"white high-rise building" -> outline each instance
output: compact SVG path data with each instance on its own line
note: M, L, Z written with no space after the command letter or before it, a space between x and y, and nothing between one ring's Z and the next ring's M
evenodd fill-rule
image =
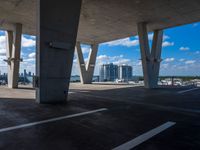
M106 81L115 81L118 77L118 66L113 64L114 63L109 63L111 64L105 64L101 65L100 70L100 80L101 82Z
M104 64L100 66L100 80L101 82L106 81L115 81L117 79L123 81L128 81L132 79L132 67L127 65L118 65L120 66L115 65L112 63L108 64Z
M119 80L128 81L132 79L132 67L127 65L119 65L118 68L118 78Z

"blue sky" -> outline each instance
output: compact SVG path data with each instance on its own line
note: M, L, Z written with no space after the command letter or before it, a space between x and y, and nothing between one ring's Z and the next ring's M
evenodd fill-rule
M191 24L164 30L164 35L162 51L162 58L163 60L161 64L160 75L191 75L193 76L200 75L200 23ZM132 37L101 44L99 47L98 55L95 70L95 75L99 75L99 66L104 63L127 64L133 66L133 75L142 75L142 68L140 58L140 53L138 37ZM35 71L35 37L33 36L23 35L22 40L22 51L21 56L24 60L21 64L20 69L20 73L25 69L34 73ZM1 31L0 34L0 67L1 73L7 72L7 64L2 60L6 58L5 41L5 32ZM72 75L78 75L79 71L77 63L77 58L75 53ZM87 57L90 50L90 46L86 45L82 45L82 49L84 54L85 61L87 61ZM152 41L153 33L149 33L150 42Z

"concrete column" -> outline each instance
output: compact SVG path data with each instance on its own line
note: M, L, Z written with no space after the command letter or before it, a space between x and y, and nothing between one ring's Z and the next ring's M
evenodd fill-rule
M155 30L153 40L151 52L149 46L148 34L147 30L146 23L138 23L138 32L140 45L141 55L142 64L144 77L144 83L146 88L156 88L157 86L158 79L160 66L161 58L162 41L163 35L163 31L161 30Z
M96 60L98 49L98 44L92 44L91 46L91 50L89 54L87 65L85 65L85 62L83 56L80 42L77 42L76 46L76 50L77 54L79 67L80 69L80 73L81 83L84 84L91 84L92 82L92 80L94 72Z
M37 36L36 69L37 83L36 92L36 99L38 103L61 103L66 102L67 98L68 91L70 79L75 46L78 28L81 5L82 0L60 0L56 1L42 0L38 0L37 11L37 19L38 23L37 30Z
M15 24L15 30L13 31L7 31L6 34L7 48L6 46L7 54L7 58L6 62L8 63L8 87L11 88L17 88L18 86L19 73L20 61L21 44L22 28L22 24Z
M152 84L156 86L152 86L155 87L156 87L158 82L159 73L161 60L162 43L163 39L163 30L155 30L154 33L152 46L151 55L152 65L152 69L154 74L152 76Z

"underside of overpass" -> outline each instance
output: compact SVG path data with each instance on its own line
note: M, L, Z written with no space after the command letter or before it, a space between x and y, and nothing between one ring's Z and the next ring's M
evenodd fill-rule
M83 43L91 44L96 43L101 43L131 36L137 35L137 23L142 22L148 22L148 32L153 31L159 29L164 29L190 23L196 22L200 20L200 15L199 17L200 9L199 7L200 3L198 0L190 0L192 1L184 0L181 1L167 0L104 0L82 0L82 4L81 8L80 17L77 40ZM29 1L21 0L0 0L0 8L1 29L8 30L15 30L14 23L21 23L23 26L23 30L22 28L24 34L37 35L37 23L38 18L37 13L39 5L39 0L27 0ZM64 14L70 13L70 11L66 11L62 16L64 17ZM67 9L67 5L71 5L69 0L69 4L65 4ZM59 4L59 2L54 4L55 6ZM48 6L46 3L46 7Z

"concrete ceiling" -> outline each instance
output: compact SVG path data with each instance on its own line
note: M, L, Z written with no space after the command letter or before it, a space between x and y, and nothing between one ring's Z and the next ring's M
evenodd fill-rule
M167 28L194 22L200 21L200 0L83 0L78 35L78 41L85 43L91 43L95 42L100 43L130 36L137 34L137 23L143 21L148 23L148 30L152 31L155 29L165 29ZM12 23L23 23L23 33L35 35L36 27L36 0L0 0L0 28L5 30L7 29L12 30L13 28Z

